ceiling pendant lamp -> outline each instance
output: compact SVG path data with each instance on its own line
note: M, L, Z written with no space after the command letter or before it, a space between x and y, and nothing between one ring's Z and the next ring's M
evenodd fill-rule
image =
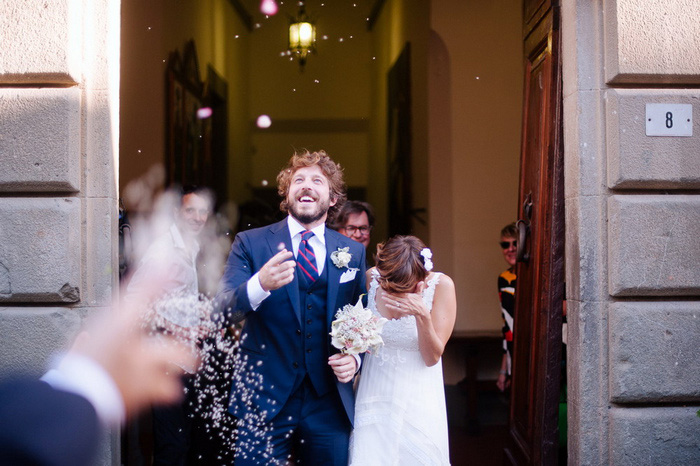
M300 71L303 71L307 56L311 53L315 53L316 35L316 27L306 14L304 2L299 2L299 11L296 17L290 19L288 42L288 51L299 59Z

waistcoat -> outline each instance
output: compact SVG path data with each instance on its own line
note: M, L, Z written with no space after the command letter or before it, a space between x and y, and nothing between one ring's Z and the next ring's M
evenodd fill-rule
M328 344L327 311L326 307L328 267L324 267L322 275L311 285L306 278L297 272L299 286L301 325L301 345L304 364L299 369L307 374L316 392L320 396L329 391L332 386L331 375L327 361L328 355Z

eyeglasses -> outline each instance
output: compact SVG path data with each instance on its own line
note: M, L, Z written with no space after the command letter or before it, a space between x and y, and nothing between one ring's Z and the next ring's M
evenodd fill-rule
M370 232L372 227L370 226L360 226L348 225L344 227L343 228L343 229L346 233L348 236L352 236L358 231L360 232L361 236L364 236L369 235Z
M514 241L501 241L499 244L502 249L507 249L511 247L517 247L517 240L512 240Z

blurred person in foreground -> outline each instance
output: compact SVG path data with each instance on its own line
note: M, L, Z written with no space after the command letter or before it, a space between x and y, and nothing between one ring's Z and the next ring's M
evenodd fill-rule
M213 196L207 188L191 185L166 194L165 204L172 201L172 221L167 232L161 235L149 246L129 282L127 289L127 300L142 293L144 285L148 285L148 278L159 271L163 279L159 290L148 290L154 297L152 311L146 320L151 330L158 334L171 335L188 345L192 353L196 355L201 338L206 337L209 314L206 308L207 302L200 300L198 280L197 259L200 249L198 239L203 232L213 204ZM152 414L153 434L153 455L154 465L185 465L192 442L193 416L197 393L194 386L197 366L179 366L174 364L168 371L182 374L185 396L182 403L166 406L154 406ZM131 430L136 429L137 425L131 425Z
M511 381L511 370L513 350L513 320L515 304L516 277L515 268L517 253L517 239L518 234L515 222L505 226L501 231L499 244L505 261L509 267L498 276L498 288L501 313L504 324L502 328L503 338L503 354L497 384L499 390L503 392L510 387Z
M183 392L179 376L164 370L173 361L191 365L196 363L191 353L177 342L169 339L155 340L145 333L141 326L144 301L134 301L129 305L109 310L92 321L87 330L80 333L71 348L41 379L19 378L0 384L0 464L7 465L73 466L94 465L98 445L107 430L117 428L126 418L131 418L155 404L171 404L181 399ZM151 276L148 288L157 288L159 280Z
M375 218L372 206L368 203L361 201L353 201L349 200L344 203L329 223L329 227L350 238L363 244L366 249L369 247L371 230L374 226Z

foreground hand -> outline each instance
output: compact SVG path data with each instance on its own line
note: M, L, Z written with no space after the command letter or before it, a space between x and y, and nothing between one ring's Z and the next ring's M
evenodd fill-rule
M398 319L407 316L412 315L417 317L430 315L423 301L422 292L425 287L425 283L421 281L416 286L415 292L411 293L406 293L396 294L385 292L381 298L388 311Z
M165 337L157 340L146 334L141 327L140 313L137 307L123 308L110 309L96 321L92 322L90 327L79 335L70 351L87 357L95 361L111 376L123 399L127 417L132 417L146 409L152 404L167 404L176 402L182 398L181 370L177 369L173 370L173 363L178 363L188 366L195 366L196 358L185 346Z
M293 281L296 262L292 260L293 252L283 249L274 256L260 269L258 277L263 290L268 291L273 291Z
M357 369L357 361L353 355L337 353L329 357L328 363L332 369L339 382L344 383L351 382Z

